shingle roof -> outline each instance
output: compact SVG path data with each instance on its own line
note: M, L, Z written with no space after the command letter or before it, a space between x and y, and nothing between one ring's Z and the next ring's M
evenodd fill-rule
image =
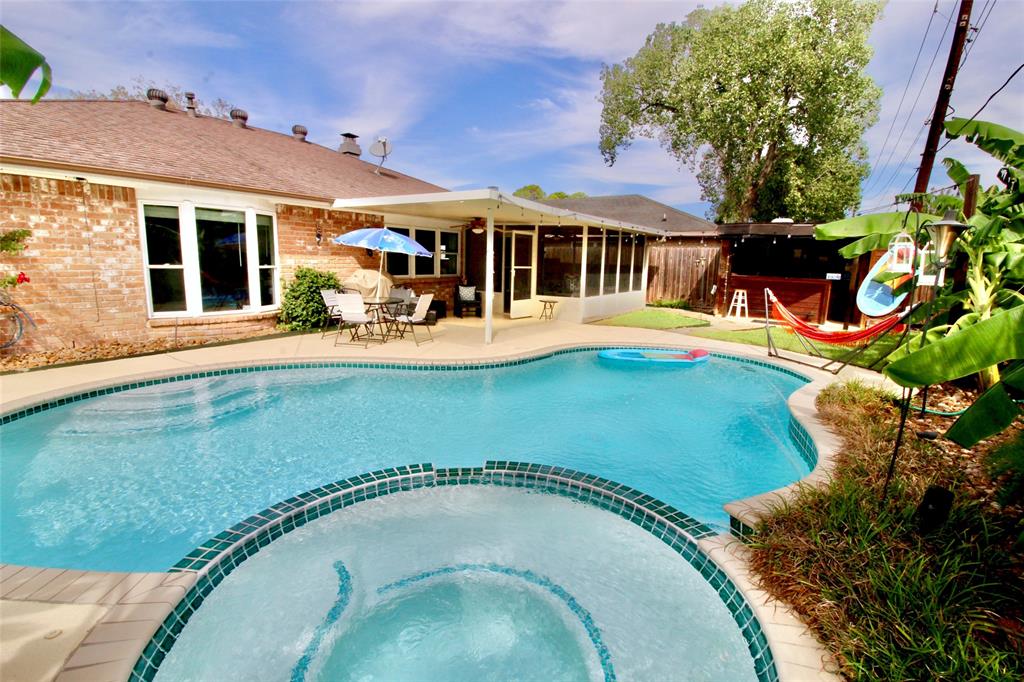
M169 181L331 201L340 198L437 192L445 189L386 168L376 175L376 165L313 143L299 141L289 135L252 127L238 128L229 121L211 117L191 117L183 112L157 109L142 101L43 100L34 105L24 101L0 100L0 160Z
M712 234L717 229L715 224L643 196L634 194L624 195L599 196L573 199L544 200L543 203L569 210L600 216L675 233Z

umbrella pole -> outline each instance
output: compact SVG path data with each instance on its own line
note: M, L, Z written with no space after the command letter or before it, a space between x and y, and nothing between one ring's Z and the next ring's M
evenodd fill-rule
M380 252L380 259L379 274L376 294L376 298L380 299L381 295L382 276L383 274L384 258L385 254L382 249Z

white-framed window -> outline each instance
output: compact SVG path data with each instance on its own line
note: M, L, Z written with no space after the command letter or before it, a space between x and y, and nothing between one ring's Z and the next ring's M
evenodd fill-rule
M187 201L176 204L142 201L139 206L143 224L142 237L145 257L147 298L150 313L153 317L214 314L275 309L279 302L276 223L273 215L249 209L218 207L209 205L197 206Z
M405 228L388 226L390 230L412 238L433 254L432 258L393 253L387 253L386 264L388 273L395 277L434 277L461 274L460 258L462 237L460 231L441 228Z

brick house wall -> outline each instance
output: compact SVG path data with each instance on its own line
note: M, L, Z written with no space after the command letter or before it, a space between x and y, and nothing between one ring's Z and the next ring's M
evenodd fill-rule
M136 197L133 188L91 184L84 182L3 174L0 178L0 231L27 228L32 232L20 254L3 254L0 269L6 273L24 271L32 280L15 288L14 299L29 311L39 328L27 331L21 343L1 352L6 354L91 345L106 340L136 342L146 338L146 308L142 256L139 242Z
M22 253L0 255L0 274L26 272L31 281L13 290L13 298L31 314L38 328L27 329L21 343L0 351L0 358L26 353L86 348L106 344L164 342L168 345L254 336L275 329L277 312L191 317L148 319L136 189L130 187L98 184L3 173L0 177L0 232L23 228L32 230ZM381 217L285 204L277 204L279 275L286 284L300 265L337 273L342 280L358 268L378 268L378 255L332 243L331 237L356 228L382 225ZM316 244L315 236L318 223L322 234L321 245Z
M380 263L378 254L367 255L366 251L333 243L332 238L346 232L365 227L383 227L383 219L379 216L284 204L277 204L276 211L280 265L279 273L284 283L292 281L296 267L303 266L334 273L343 280L360 268L377 270ZM317 245L315 237L318 224L322 235L321 245Z

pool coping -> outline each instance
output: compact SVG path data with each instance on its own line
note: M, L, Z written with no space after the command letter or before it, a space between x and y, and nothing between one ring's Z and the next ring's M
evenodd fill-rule
M692 347L693 343L653 342L609 342L555 344L518 353L472 360L411 360L407 358L340 359L336 357L308 357L304 359L205 363L184 372L179 368L144 372L80 384L7 402L0 418L4 422L74 401L138 386L210 375L251 372L256 370L307 367L358 367L454 370L500 367L535 361L563 353L626 347L676 350ZM727 351L713 351L716 356L761 366L800 378L808 382L789 396L787 402L791 415L791 430L807 439L795 439L801 448L808 447L814 451L815 463L809 474L793 484L724 505L734 534L743 539L773 507L789 499L800 486L828 481L840 440L818 420L814 402L820 389L835 380L834 376L805 369L798 371L762 359L749 352L749 347L701 339L700 346L725 346ZM745 558L746 549L740 541L727 535L697 539L740 589L760 621L781 680L816 679L837 679L835 661L815 637L792 613L788 607L774 600L756 587ZM90 633L65 663L65 669L55 678L60 682L89 678L80 675L86 668L72 666L81 649L102 644L116 644L122 647L110 647L103 666L120 661L116 668L126 674L115 679L128 679L123 654L135 649L137 658L142 649L135 637L114 643L98 641ZM146 630L155 633L161 623L134 621L140 633ZM89 669L98 673L97 663L89 663ZM95 629L111 623L105 617ZM118 575L175 575L158 573Z

